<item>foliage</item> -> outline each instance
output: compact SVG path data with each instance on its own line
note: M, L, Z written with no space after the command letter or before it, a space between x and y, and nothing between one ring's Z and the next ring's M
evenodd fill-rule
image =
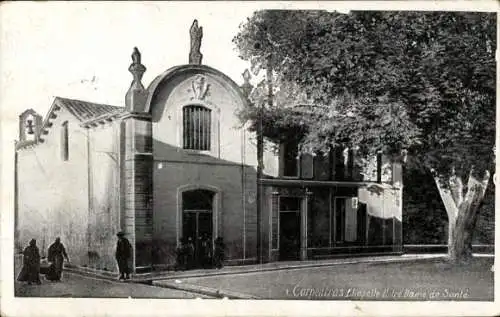
M448 221L446 211L442 202L435 184L429 171L424 171L417 169L405 168L403 182L405 185L403 191L403 240L404 244L447 244L447 235Z
M382 150L390 154L396 154L407 148L416 166L434 170L443 175L449 175L452 166L463 175L474 165L477 173L492 167L494 156L493 150L495 139L495 78L496 16L488 13L442 12L353 12L346 14L322 11L293 11L270 10L256 12L242 26L234 41L242 58L251 62L254 73L266 68L272 69L273 105L268 105L268 85L264 80L256 86L250 97L254 103L240 114L243 121L251 120L254 130L258 119L262 115L264 135L275 140L287 132L301 137L304 150L326 150L332 145L359 146L362 152L371 153Z

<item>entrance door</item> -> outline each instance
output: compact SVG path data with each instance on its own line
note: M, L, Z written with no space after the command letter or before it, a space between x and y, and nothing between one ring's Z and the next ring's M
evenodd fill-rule
M280 260L300 260L300 232L301 234L300 225L301 223L300 212L280 212Z
M191 266L195 268L200 267L204 264L202 244L204 240L212 241L213 235L213 217L212 206L214 193L206 190L195 190L183 193L183 228L182 234L184 243L190 240L192 241L194 248L194 252Z
M211 241L212 239L212 212L204 210L190 210L184 212L183 216L183 235L184 241L189 241L190 238L195 248L194 253L193 263L191 263L193 267L201 267L203 264L203 254L202 243L204 239Z
M302 199L299 197L285 197L280 197L279 204L280 213L279 226L279 238L280 260L300 260L301 234L301 205Z

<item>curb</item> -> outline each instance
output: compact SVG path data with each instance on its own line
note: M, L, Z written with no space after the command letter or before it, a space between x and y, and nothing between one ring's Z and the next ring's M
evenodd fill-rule
M260 299L260 297L252 295L237 292L226 290L218 289L204 286L196 285L185 283L177 283L174 281L170 281L160 280L158 281L153 281L153 286L161 287L166 288L197 293L204 295L218 298L239 299Z
M197 273L184 275L168 276L159 276L153 279L164 280L168 280L192 278L203 277L207 277L229 275L235 275L252 273L277 271L284 270L296 270L306 268L324 267L349 264L368 263L396 263L412 261L432 260L436 260L446 257L443 255L432 255L432 256L391 259L367 259L349 260L341 262L317 263L292 265L280 267L260 268L250 269L237 271L213 272Z
M110 280L116 280L117 276L118 276L117 273L107 272L103 271L93 270L87 268L71 265L73 266L68 266L64 265L64 271L74 273L80 275L94 277Z
M332 266L349 264L368 263L378 264L387 263L398 263L412 261L419 261L438 260L444 258L446 255L436 254L427 255L411 256L395 258L365 258L347 259L342 261L321 263L298 264L285 266L267 267L263 268L261 267L229 271L198 272L196 273L181 275L174 275L167 273L167 275L149 276L145 276L141 274L133 276L129 281L133 283L143 283L158 280L163 280L161 281L184 279L190 278L207 277L245 274L261 272L268 272L284 270L296 270L306 268L311 268ZM95 277L115 281L117 277L117 273L96 270L74 266L65 266L65 270L76 274Z

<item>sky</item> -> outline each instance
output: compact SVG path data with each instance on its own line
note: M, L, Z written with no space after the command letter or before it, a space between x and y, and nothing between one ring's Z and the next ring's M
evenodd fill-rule
M194 19L198 20L204 32L201 50L204 56L203 63L220 70L238 83L242 83L242 72L250 66L239 58L232 41L242 23L256 10L266 8L317 8L346 12L354 5L340 2L305 2L299 3L259 2L126 2L14 2L1 4L0 19L1 52L0 57L0 105L2 109L2 140L12 143L17 136L17 118L20 113L30 108L45 116L55 96L65 97L120 106L124 106L124 97L132 78L128 71L133 47L137 46L142 54L142 62L148 68L143 78L143 83L146 87L155 77L170 67L188 62L189 44L189 29ZM375 2L361 3L357 1L355 9L381 9Z
M499 10L494 1L456 2L445 5L445 1L407 2L388 1L384 3L355 1L345 2L308 1L303 2L188 2L60 2L42 1L38 2L0 2L0 138L2 193L1 197L3 210L11 210L13 198L13 147L18 131L18 114L30 108L45 116L55 96L79 99L94 102L123 106L125 94L133 77L128 71L133 47L138 47L142 55L142 62L147 68L142 82L146 86L158 75L170 67L188 63L189 43L189 28L195 18L204 31L202 46L203 63L222 71L238 83L242 83L241 73L250 66L244 61L240 60L231 39L237 34L239 25L256 10L267 8L311 8L345 12L350 10L415 9L439 10L444 6L449 9ZM2 213L2 234L12 231L12 213ZM2 244L6 241L2 235Z
M188 62L189 44L189 28L196 17L205 32L202 43L203 63L219 69L239 83L247 63L239 59L231 41L238 30L238 26L255 10L250 7L240 8L217 5L208 7L208 3L184 4L146 3L133 3L123 2L112 8L109 3L41 3L7 6L2 13L2 42L1 67L2 74L1 91L2 105L6 108L9 120L16 120L17 115L29 107L45 116L55 95L100 103L123 106L125 94L133 77L128 71L133 47L137 46L142 54L142 62L148 68L143 78L143 83L146 87L156 76L170 67Z

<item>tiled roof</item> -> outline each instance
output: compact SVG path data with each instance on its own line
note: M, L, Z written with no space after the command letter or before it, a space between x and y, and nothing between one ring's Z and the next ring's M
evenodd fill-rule
M60 104L62 106L66 107L77 119L81 121L85 121L91 119L108 114L117 113L124 111L125 107L118 107L104 104L100 104L84 101L65 98L60 97L56 97L56 99Z

